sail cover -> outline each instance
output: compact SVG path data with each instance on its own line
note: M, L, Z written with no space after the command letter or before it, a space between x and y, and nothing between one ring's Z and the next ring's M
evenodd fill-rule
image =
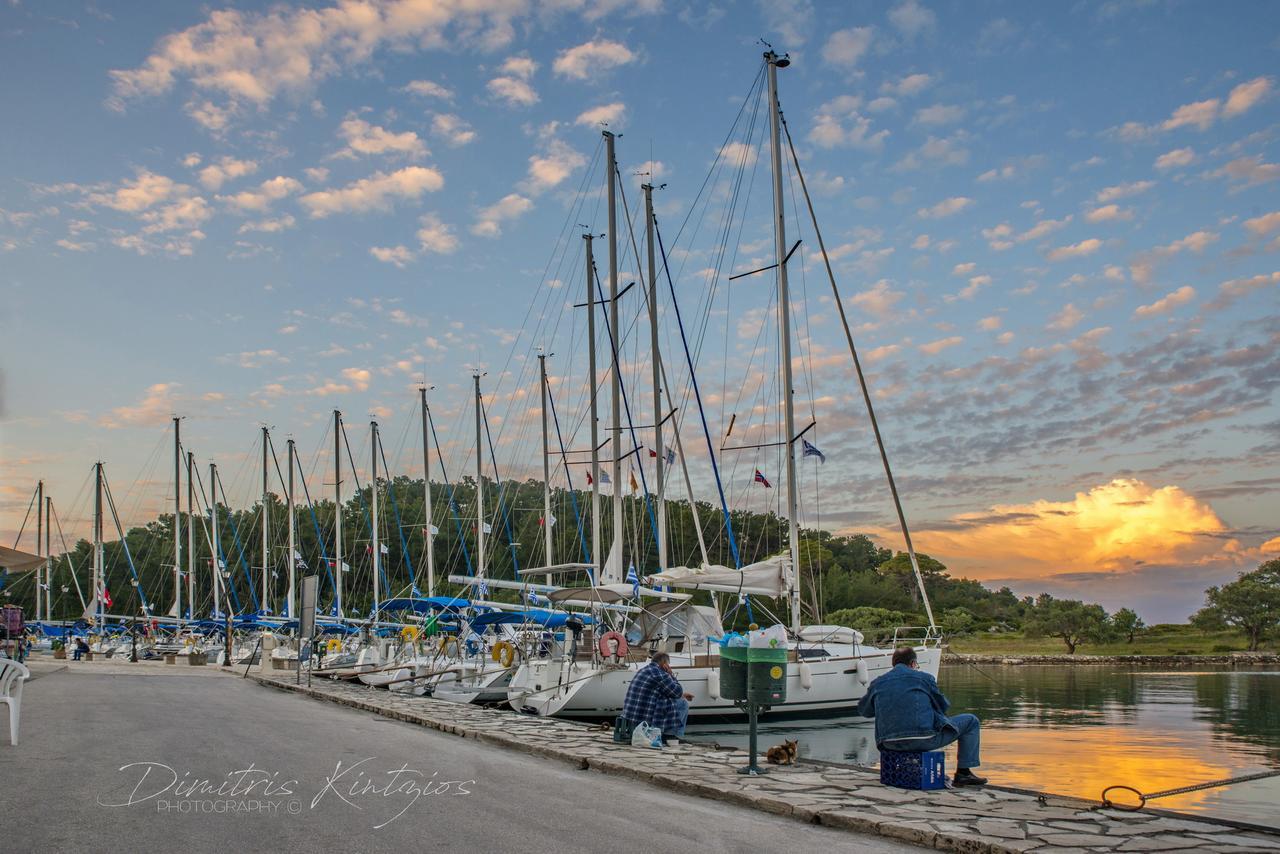
M703 565L699 567L673 567L663 572L647 576L644 581L653 586L668 586L686 589L697 589L775 597L783 595L785 588L785 571L790 559L784 553L746 566L739 570L720 565Z
M46 561L45 557L24 552L11 548L0 546L0 566L15 574L28 572L35 569Z

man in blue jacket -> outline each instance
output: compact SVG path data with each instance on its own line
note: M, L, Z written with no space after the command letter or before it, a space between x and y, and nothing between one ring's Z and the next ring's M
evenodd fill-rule
M924 752L937 750L958 740L958 769L953 779L955 786L980 786L988 781L971 770L979 766L980 720L970 713L947 717L949 702L939 689L935 677L919 670L915 650L909 647L902 647L894 651L891 670L873 680L858 707L858 715L875 719L876 742L878 749L903 752Z

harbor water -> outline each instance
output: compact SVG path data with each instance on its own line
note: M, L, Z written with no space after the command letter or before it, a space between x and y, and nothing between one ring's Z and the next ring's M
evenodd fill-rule
M1111 665L992 665L946 664L940 675L940 684L951 703L951 713L971 712L982 718L982 771L993 783L1097 800L1105 786L1129 785L1145 793L1280 768L1280 670L1200 667L1189 669ZM800 757L871 766L878 762L872 722L855 717L761 723L760 751L787 738L798 739ZM1149 806L1276 827L1280 827L1280 777L1152 800ZM691 725L689 737L745 746L748 739L745 724ZM948 772L955 770L955 745L946 751Z

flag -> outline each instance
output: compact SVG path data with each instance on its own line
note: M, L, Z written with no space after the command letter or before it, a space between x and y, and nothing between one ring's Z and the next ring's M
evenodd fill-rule
M657 458L659 453L654 449L650 448L648 451L649 456L652 458Z
M428 533L432 536L439 536L439 528L434 525L429 525L428 528L424 529L424 535Z
M492 527L490 523L485 522L482 527L485 534L492 534Z
M587 484L588 486L593 485L594 481L589 471L586 475Z
M309 570L309 566L307 562L299 556L295 562L295 569L300 570Z
M350 572L351 568L349 564L345 562L341 562L341 572Z
M487 596L488 592L488 586L486 582L482 580L477 586L477 588L481 596Z
M380 545L380 553L384 555L389 554L389 550L387 545L384 543Z
M825 463L826 458L824 453L815 446L802 438L802 457L817 457L821 463Z
M556 517L553 515L549 515L548 517L544 517L539 519L539 526L546 526L548 525L553 527L557 521Z
M528 593L528 601L530 605L537 605L546 603L549 600L533 592Z
M629 566L626 577L626 581L632 585L632 593L634 599L639 597L640 580L635 568L634 564Z
M639 489L639 485L636 478L634 470L633 469L629 471L630 485L631 490L634 495Z
M101 590L100 601L107 607L111 607L113 604L109 591L104 583Z
M611 480L607 472L601 470L600 475L600 480L601 484L611 484Z
M676 459L676 456L674 451L668 448L665 453L665 460L667 465L673 465Z
M772 488L771 484L759 469L755 469L754 482L762 484L767 489Z

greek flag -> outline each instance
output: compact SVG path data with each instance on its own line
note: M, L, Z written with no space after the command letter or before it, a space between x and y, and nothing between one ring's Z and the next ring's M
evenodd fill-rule
M824 453L815 446L802 438L802 457L817 457L821 463L825 463L826 458Z
M633 598L639 598L640 579L633 564L629 566L626 578L626 581L632 585Z
M489 591L487 583L485 581L481 581L477 586L478 591L481 596L487 596Z
M539 605L544 604L549 600L531 591L528 596L528 601L530 605Z

